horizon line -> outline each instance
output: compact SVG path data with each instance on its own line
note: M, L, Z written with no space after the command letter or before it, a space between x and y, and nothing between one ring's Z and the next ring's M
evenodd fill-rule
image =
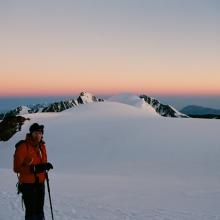
M220 94L200 93L159 93L147 92L145 91L141 92L125 91L108 93L102 92L104 93L98 92L92 92L86 91L82 91L78 93L62 93L44 94L22 94L18 95L14 94L6 95L0 95L0 98L27 98L31 97L34 98L43 97L47 98L52 97L65 97L78 96L83 92L89 93L95 96L112 96L116 95L129 93L137 95L157 96L166 97L220 97Z

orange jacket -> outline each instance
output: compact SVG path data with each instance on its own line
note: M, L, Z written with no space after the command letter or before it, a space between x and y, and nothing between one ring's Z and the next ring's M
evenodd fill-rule
M47 162L47 158L46 147L44 142L42 143L38 146L34 146L29 136L27 136L26 140L17 147L15 151L14 158L14 172L19 173L19 182L22 183L35 183L37 177L40 183L42 183L45 181L45 172L34 175L34 174L31 170L30 166L42 163L46 163Z

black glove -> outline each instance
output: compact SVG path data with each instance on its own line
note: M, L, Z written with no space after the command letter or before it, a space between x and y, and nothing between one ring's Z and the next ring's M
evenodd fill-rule
M31 171L34 173L41 173L45 171L50 171L48 170L53 169L53 165L52 164L48 162L49 163L43 163L35 165L32 165L31 167Z

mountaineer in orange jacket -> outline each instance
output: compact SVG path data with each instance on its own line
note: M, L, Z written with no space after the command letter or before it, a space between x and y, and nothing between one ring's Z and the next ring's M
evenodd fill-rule
M44 213L43 209L44 205L45 189L44 183L46 178L46 172L53 168L52 164L47 162L47 156L45 143L43 140L44 126L34 123L29 128L30 133L26 135L26 140L21 141L16 144L16 148L14 156L14 172L18 173L19 185L19 190L22 194L25 206L25 220L44 220Z

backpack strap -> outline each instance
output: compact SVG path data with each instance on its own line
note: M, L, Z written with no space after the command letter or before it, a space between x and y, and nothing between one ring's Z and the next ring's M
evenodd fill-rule
M16 150L19 146L20 145L26 142L25 140L21 140L15 144L15 145Z
M21 140L15 144L15 147L16 149L19 148L20 145L24 143L25 143L27 152L28 152L28 145L26 141L27 140ZM17 173L18 182L19 184L19 173Z

